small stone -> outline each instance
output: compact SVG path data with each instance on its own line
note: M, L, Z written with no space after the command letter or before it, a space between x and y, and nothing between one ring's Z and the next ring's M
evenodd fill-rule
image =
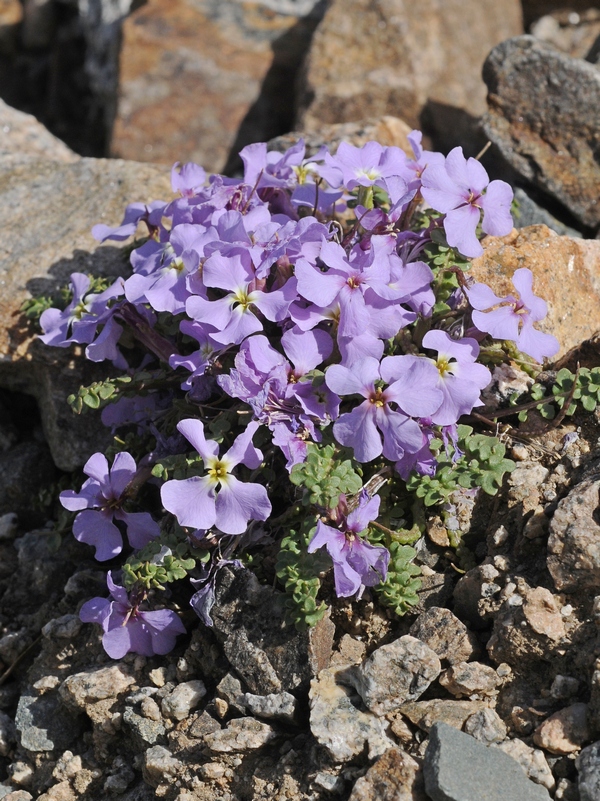
M559 641L565 637L566 633L564 622L560 612L560 608L551 592L542 586L527 591L523 605L523 611L526 619L536 633L545 635L555 642Z
M417 699L441 673L440 660L434 651L423 642L413 636L407 635L377 649L359 666L348 669L347 676L363 700L368 709L378 715L383 715L397 708L407 701Z
M353 703L350 689L343 686L336 680L339 676L335 671L328 669L321 672L318 677L312 681L309 694L311 711L310 716L310 728L313 735L336 762L345 762L362 753L366 744L369 759L379 756L394 744L386 734L386 723L373 715L359 710L357 702Z
M45 624L42 630L42 635L47 639L52 641L65 640L73 640L77 635L81 629L83 624L78 615L68 614L58 618L54 619Z
M169 751L165 748L157 745L150 748L145 752L143 766L142 770L144 779L149 785L156 788L160 783L173 781L181 770L182 766L181 762L173 757Z
M246 709L242 699L244 694L240 680L231 673L227 673L216 687L217 696L222 698L231 707L242 714L245 714Z
M12 783L18 786L26 787L29 786L32 780L34 772L33 768L27 763L23 761L18 761L8 765L8 771L9 777Z
M497 748L487 747L470 736L442 723L432 726L424 761L425 789L432 801L508 801L549 801L549 795L545 788L528 780L519 764Z
M222 763L214 762L202 765L199 771L203 778L209 781L218 779L223 777L227 770L227 766Z
M365 657L366 651L366 644L348 634L344 634L340 641L337 650L335 651L331 660L331 665L336 666L355 665L361 663Z
M476 694L489 695L493 694L502 681L494 669L486 665L476 662L461 662L452 666L440 676L439 683L451 693L458 697Z
M565 778L559 779L554 796L555 801L582 801L582 797L580 794L576 783Z
M267 724L248 717L233 719L224 729L205 735L204 743L211 751L219 753L244 752L261 748L277 736L272 727Z
M535 744L554 754L569 754L580 750L584 742L590 738L587 716L588 706L583 703L577 703L560 710L549 717L535 730L533 737Z
M345 783L343 778L327 772L321 771L316 774L313 781L313 784L330 793L339 794L345 790Z
M150 680L156 687L160 688L164 686L166 682L166 675L167 671L165 667L162 667L151 670L148 675Z
M229 704L224 699L220 698L214 698L214 708L217 715L220 719L224 719L229 711Z
M157 720L140 715L130 706L126 706L123 713L123 724L130 732L140 749L152 746L161 741L165 734L165 728L161 717Z
M518 762L520 764L528 778L552 791L555 786L555 781L551 770L544 754L540 749L533 749L520 739L514 738L495 745Z
M384 753L363 777L359 778L354 787L348 801L427 801L424 792L423 777L418 764L415 760L401 749L393 747Z
M560 700L569 698L575 696L579 688L579 681L573 677L565 676L558 674L554 679L550 689L550 693L551 697Z
M600 740L583 749L578 756L576 761L576 765L578 773L578 786L580 797L580 801L597 801L600 797Z
M72 675L63 682L59 689L60 698L68 705L80 709L85 709L88 704L110 698L114 698L127 690L136 680L129 675L124 665L117 664L109 667L94 669Z
M71 751L67 750L63 754L58 761L52 773L52 776L59 781L69 780L73 778L82 771L83 767L81 758L79 755L75 756Z
M154 699L148 697L143 699L140 705L140 711L144 717L154 721L157 721L161 720L161 711L158 705Z
M486 745L503 741L507 735L507 727L497 713L492 709L488 708L474 713L465 721L464 731Z
M414 724L424 731L429 731L436 722L441 722L461 730L466 720L475 713L488 707L481 701L463 701L440 699L433 699L425 701L410 702L401 706L399 711Z
M44 677L33 684L33 688L41 695L47 692L57 688L61 683L61 679L57 676L48 675Z
M439 607L432 607L420 615L410 629L410 634L425 643L437 654L440 659L446 659L451 664L468 661L474 653L477 647L476 640L466 627L450 610Z
M194 721L189 730L190 737L201 739L205 737L208 734L221 730L221 726L207 711L203 711Z
M29 792L22 790L17 790L9 793L3 797L3 801L32 801L33 797Z
M161 707L163 712L166 716L179 721L183 720L189 716L191 710L196 707L206 694L206 688L204 684L201 680L193 680L179 684L168 696L162 699Z
M247 693L242 696L245 706L252 715L269 720L277 720L285 723L292 724L296 721L297 701L295 697L289 693L283 692L284 693L271 694L264 696L260 696Z

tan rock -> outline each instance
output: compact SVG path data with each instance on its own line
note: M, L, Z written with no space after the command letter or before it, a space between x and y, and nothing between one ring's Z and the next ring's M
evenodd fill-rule
M435 723L441 722L461 730L466 720L476 713L487 709L487 704L481 701L467 701L439 699L431 699L433 700L410 702L402 705L399 710L405 717L424 731L429 731Z
M354 787L348 801L407 801L426 801L423 778L418 763L400 748L392 748L385 752L368 771L365 776L359 778Z
M560 641L566 634L565 625L558 606L554 597L550 591L542 587L537 587L527 592L523 604L523 610L525 617L530 625L537 633L545 635L554 641Z
M314 36L307 60L300 107L301 126L308 129L316 125L379 117L384 114L399 114L413 127L418 126L422 108L429 101L428 111L438 115L439 122L448 108L463 109L476 116L484 112L486 92L480 74L482 61L495 44L522 31L521 6L516 0L461 2L457 0L426 0L418 5L403 0L333 0Z
M461 662L452 666L439 677L439 683L454 695L459 697L467 695L478 694L486 695L493 694L502 680L494 669L486 665L476 662Z
M292 10L280 11L265 4L241 0L150 0L124 21L120 65L119 101L111 145L111 153L122 158L156 162L197 161L212 171L221 171L234 144L267 139L285 130L285 120L292 117L290 84L317 20L309 16L300 19Z
M495 745L518 762L531 780L546 787L551 792L555 786L555 781L552 772L542 751L538 749L533 749L520 739L516 738Z
M590 732L587 721L587 704L577 703L560 710L549 717L534 731L533 739L535 744L554 754L570 754L578 751L586 741L590 739Z
M79 156L72 151L60 140L49 132L34 116L22 112L9 106L0 99L0 158L3 169L7 169L7 165L33 158L44 158L52 161L67 162L73 162L78 160ZM0 0L0 15L2 1Z
M516 269L525 267L533 271L533 292L546 300L549 308L548 316L536 326L541 330L556 336L562 348L556 358L589 337L600 328L600 242L596 240L583 240L558 235L542 224L513 231L505 237L487 237L484 241L484 254L473 261L469 274L477 281L487 283L499 297L514 292L511 279Z
M437 654L440 659L446 659L451 664L468 661L477 649L478 645L475 637L467 628L450 610L440 607L431 607L420 615L410 628L410 634L425 643Z

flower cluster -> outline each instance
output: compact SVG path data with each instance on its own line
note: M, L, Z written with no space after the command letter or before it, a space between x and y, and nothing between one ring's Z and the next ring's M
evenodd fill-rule
M305 556L328 553L338 596L358 596L386 579L390 557L386 543L368 537L378 518L390 518L368 476L384 475L396 494L409 474L435 475L434 437L457 444L457 422L481 404L480 395L492 378L483 358L492 338L514 341L521 352L539 361L557 351L557 341L532 326L545 315L545 303L533 295L529 270L515 273L517 295L503 298L465 276L466 260L482 253L477 231L501 236L510 232L512 189L502 181L490 181L482 165L456 148L446 156L422 150L420 133L412 132L413 155L371 141L362 148L343 143L334 156L324 148L308 159L302 140L284 153L269 151L263 142L243 149L244 177L209 176L196 164L174 165L171 175L175 200L129 206L119 227L95 226L96 239L122 241L144 229L145 239L131 251L131 273L100 292L91 292L88 276L72 275L72 300L64 309L50 308L41 315L44 343L61 347L84 343L89 360L108 360L132 378L130 394L99 394L115 403L104 410L103 420L114 430L135 435L142 471L125 449L115 455L111 469L104 454L94 454L83 469L88 477L80 492L64 491L60 501L76 515L73 531L78 540L94 545L98 560L111 560L122 552L125 532L129 546L121 587L108 575L113 602L95 598L82 609L82 619L101 622L108 654L166 652L181 629L168 609L150 613L139 609L158 587L187 574L173 554L209 564L193 580L198 596L211 596L213 578L234 553L282 540L282 519L291 519L298 491L293 479L312 447L334 446L334 466L348 458L352 475L364 477L362 488L351 496L341 482L333 505L312 504L307 513L313 521ZM154 513L130 510L149 475L156 486ZM451 258L443 268L434 260L440 242ZM143 369L150 376L136 393L135 375ZM169 561L155 558L168 541Z

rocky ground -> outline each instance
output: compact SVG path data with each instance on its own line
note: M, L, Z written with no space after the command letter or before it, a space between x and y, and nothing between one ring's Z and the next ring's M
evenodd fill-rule
M200 624L183 597L173 597L189 630L169 656L111 661L102 649L99 628L79 622L78 609L91 596L104 593L104 576L88 549L52 521L51 489L106 441L89 417L73 419L65 396L96 377L93 365L82 363L77 353L53 352L37 343L18 310L29 295L53 290L75 270L115 276L127 261L115 246L96 247L88 232L94 222L116 223L126 202L169 197L168 170L150 163L81 158L30 118L0 102L0 198L3 210L0 271L0 799L58 801L169 799L173 801L454 801L598 801L600 797L600 457L600 415L584 413L549 424L534 414L506 444L517 465L500 496L463 507L467 549L456 555L434 517L417 549L423 584L418 608L402 619L387 615L367 596L359 603L335 603L329 616L308 634L284 626L282 595L241 569L222 572L211 630ZM563 343L557 366L599 366L600 357L600 240L599 168L600 80L597 64L600 16L579 2L566 14L541 1L524 4L535 36L517 36L498 45L484 63L489 102L482 129L494 144L496 162L516 186L521 213L510 236L485 241L485 254L473 264L474 274L501 293L516 267L532 269L537 292L550 302L546 327ZM321 108L339 106L340 76L316 66L328 51L330 36L352 33L335 25L340 4L333 2L307 62L307 87L319 71L327 77L303 107L310 148L347 139L359 145L371 138L403 147L412 121L392 117L399 95L381 90L369 121L317 125ZM497 374L487 397L494 400L527 378L517 372ZM434 96L422 82L412 115ZM471 117L482 113L483 96L473 87ZM298 136L290 133L271 146L287 146ZM11 14L11 1L0 0L0 11ZM269 36L256 36L260 55ZM437 109L442 128L449 109ZM151 2L143 19L159 13ZM0 35L0 62L8 51ZM396 23L385 17L389 37ZM287 17L300 8L290 1ZM382 87L384 75L370 75Z

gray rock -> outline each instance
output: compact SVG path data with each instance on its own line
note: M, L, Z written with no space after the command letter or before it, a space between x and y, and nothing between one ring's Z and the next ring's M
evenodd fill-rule
M547 564L557 590L568 592L597 589L600 581L600 527L595 517L600 489L600 481L591 478L576 485L565 498L560 501L550 523Z
M407 635L377 649L359 666L350 668L346 673L349 680L354 686L368 708L377 715L383 715L394 710L407 701L416 700L441 673L441 663L435 652L419 639Z
M451 664L468 661L477 649L477 642L475 637L459 619L448 609L437 607L431 607L419 616L410 629L410 634L425 643L437 654L440 659L445 659Z
M489 113L483 118L483 126L487 135L500 149L504 157L519 174L564 205L584 225L596 229L600 224L600 207L597 190L600 180L600 146L596 134L600 126L600 73L596 67L580 59L572 59L546 43L531 36L520 36L503 42L492 50L483 67L483 76L489 90L488 97Z
M560 235L579 238L583 235L575 229L562 223L545 209L539 205L521 188L517 187L514 191L514 197L518 204L518 211L512 214L516 228L521 229L531 225L542 224L553 230Z
M228 672L220 681L216 688L217 696L225 701L228 705L241 714L245 714L246 710L246 706L243 699L244 695L241 683L237 677Z
M0 142L0 160L4 166L37 158L43 158L51 161L64 162L76 162L80 157L72 151L60 140L51 134L34 116L15 109L0 100L0 128L2 135Z
M327 669L319 674L318 678L312 681L309 695L310 701L310 728L313 735L336 762L345 762L362 753L366 745L370 759L382 754L395 743L386 735L387 724L372 714L361 711L353 701L351 690L337 682L343 673Z
M50 692L38 697L24 693L20 697L15 718L15 724L20 736L21 745L29 751L38 752L60 749L65 749L79 737L83 727L82 719L74 715L60 703L57 693Z
M149 746L162 743L164 740L166 730L162 720L155 720L144 715L139 714L130 706L126 706L123 712L123 724L125 728L129 730L138 748L142 750Z
M78 615L72 614L67 614L51 620L42 628L42 635L47 639L52 641L71 640L75 638L81 629L83 624Z
M296 721L297 707L298 703L296 698L289 693L283 692L284 693L272 694L261 696L247 693L242 696L243 702L249 712L254 716L268 720L274 720L292 724Z
M600 797L600 741L592 744L583 749L577 758L576 763L578 774L578 787L581 801L597 801Z
M432 801L508 801L549 801L550 796L545 788L528 780L517 762L496 748L489 748L468 735L442 723L438 723L432 727L424 761L425 789Z
M278 735L273 728L267 724L250 717L235 718L223 729L204 736L204 744L211 751L219 753L245 752L260 749Z
M490 708L476 712L467 719L464 726L464 731L479 741L487 745L503 741L507 735L507 728L505 724L496 712Z
M176 778L182 767L181 762L172 756L169 750L159 745L156 745L146 751L144 757L144 761L142 771L144 779L149 785L156 788L163 781L171 782Z
M194 680L186 682L180 683L171 693L163 698L161 704L162 713L175 720L180 721L188 717L192 709L197 706L200 701L206 694L206 688L204 684L201 680Z
M210 715L207 711L203 711L194 721L190 727L188 736L199 739L203 739L207 735L220 730L221 726L218 721Z

